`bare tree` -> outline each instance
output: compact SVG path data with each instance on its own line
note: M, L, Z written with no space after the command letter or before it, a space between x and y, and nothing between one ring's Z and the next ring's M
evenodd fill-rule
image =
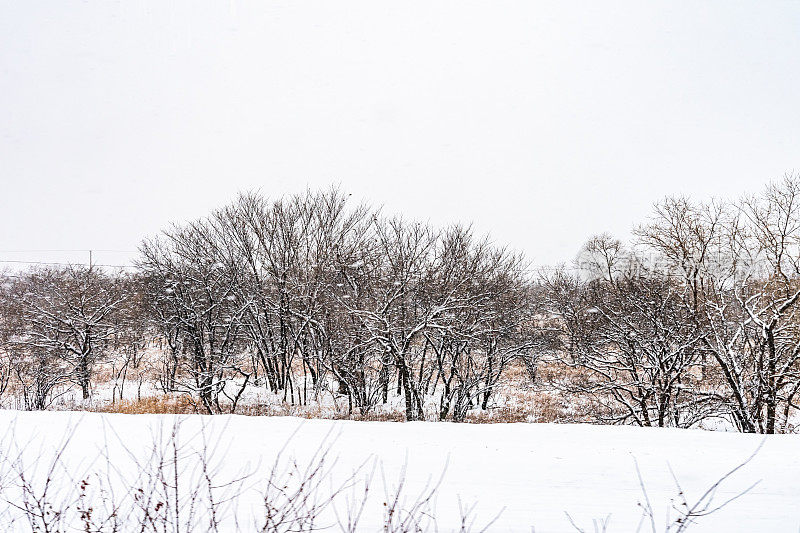
M713 413L714 395L702 391L699 368L705 333L693 319L692 311L681 294L682 287L667 279L628 273L613 280L593 280L586 285L584 298L589 304L583 319L591 322L592 327L582 329L590 335L575 343L580 355L567 363L589 371L587 382L573 384L574 389L589 393L608 409L595 414L602 420L612 422L626 422L644 426L669 426L690 427Z
M61 269L50 268L37 270L19 278L12 289L19 304L20 326L11 339L11 351L15 361L15 373L23 389L26 407L39 409L44 408L53 389L69 381L79 385L84 400L89 399L94 365L105 355L115 331L114 314L118 312L127 295L124 285L119 277L107 274L95 267L72 266Z
M662 254L667 264L678 267L684 274L685 283L691 290L691 302L699 325L706 329L705 351L713 356L723 388L720 392L735 423L741 431L771 433L777 431L780 409L785 426L798 389L798 359L797 304L800 297L798 282L800 223L800 187L795 177L788 176L781 181L768 186L764 192L727 205L693 206L684 201L673 200L662 203L650 225L640 228L639 233L644 242Z
M233 409L250 376L240 363L244 325L242 319L246 307L235 297L235 286L224 265L217 260L216 248L219 244L214 226L200 221L187 226L165 233L162 239L152 239L141 246L142 258L139 266L153 281L154 292L150 297L157 302L158 315L165 323L161 329L168 336L179 335L188 352L186 370L189 379L176 379L176 390L196 394L205 410L210 414L224 410L220 401L226 393L226 385L232 384L234 390L231 403Z

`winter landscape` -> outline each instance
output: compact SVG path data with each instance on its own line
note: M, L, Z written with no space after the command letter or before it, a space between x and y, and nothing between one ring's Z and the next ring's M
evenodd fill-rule
M630 245L604 234L589 239L572 267L530 269L522 255L494 245L460 224L442 229L380 213L333 189L269 201L247 193L204 218L171 228L143 242L135 271L113 270L97 265L37 266L5 275L2 288L2 399L7 408L0 484L8 527L54 530L206 530L290 531L338 528L346 531L515 530L523 526L541 530L682 530L768 524L764 516L746 510L770 508L774 528L793 527L797 519L788 503L798 463L793 457L799 366L800 181L789 174L755 194L724 202L703 203L672 196L659 202Z
M790 5L540 2L225 2L0 2L0 531L50 533L341 532L638 532L797 531L800 436L800 109L795 94L800 72L800 9Z

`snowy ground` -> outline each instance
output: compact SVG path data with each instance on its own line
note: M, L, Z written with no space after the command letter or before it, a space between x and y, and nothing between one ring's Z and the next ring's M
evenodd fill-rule
M407 464L408 495L415 494L444 474L435 507L440 532L457 528L459 497L463 505L475 505L478 526L502 512L489 531L575 531L565 513L569 513L578 525L592 532L592 520L609 518L609 531L634 531L640 522L642 494L633 459L638 462L649 498L657 514L655 523L663 530L671 500L678 494L670 467L691 501L721 476L751 455L763 440L763 446L753 460L726 480L714 498L719 504L759 481L752 490L721 510L700 520L690 531L797 531L800 526L800 509L796 504L800 470L800 437L791 435L759 436L717 432L580 425L522 424L465 425L438 423L343 422L270 417L214 416L184 416L180 430L183 440L197 439L202 427L210 441L222 436L217 451L222 471L219 475L233 477L249 464L252 470L273 462L279 450L286 445L285 457L294 456L302 465L327 438L331 445L330 457L336 457L332 480L343 479L366 462L362 477L377 459L371 498L384 499L384 484L391 487ZM104 447L118 469L131 468L121 445L142 458L152 445L152 435L164 427L168 433L176 417L157 415L106 415L87 413L1 411L0 426L13 428L14 440L29 463L38 457L40 466L47 462L48 451L74 430L63 460L87 470L97 466ZM367 506L362 524L364 531L380 530L380 500L377 505ZM7 453L10 445L8 433L2 445Z

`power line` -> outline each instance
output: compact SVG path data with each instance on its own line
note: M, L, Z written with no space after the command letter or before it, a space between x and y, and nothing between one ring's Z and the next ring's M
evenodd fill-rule
M11 260L0 260L0 263L7 264L41 265L46 266L94 266L110 268L137 268L137 265L131 264L126 264L122 265L80 262L59 262L37 261ZM537 273L544 271L554 271L561 270L573 272L582 270L577 267L541 266L520 271L528 274Z
M14 264L31 265L54 266L72 266L76 265L87 266L96 266L110 268L136 268L137 266L133 264L103 264L92 261L88 262L82 261L50 261L30 260L0 259L0 264ZM100 252L137 253L137 251L131 250L101 249L30 249L28 250L0 250L0 253L25 253L48 252L87 252L91 254L93 252ZM538 265L523 269L520 271L528 274L535 273L540 273L544 271L556 271L561 270L573 272L580 271L580 267L561 265L562 266L546 265Z
M32 249L4 250L0 250L0 253L41 253L64 252L87 252L91 251L109 253L137 253L136 250L105 249L99 249L94 248L90 249Z
M83 262L57 262L35 261L13 260L0 260L0 263L19 264L38 265L61 266L72 266L76 265L89 266L96 266L114 268L132 268L136 266L132 264L124 265L101 264L92 262L91 264Z

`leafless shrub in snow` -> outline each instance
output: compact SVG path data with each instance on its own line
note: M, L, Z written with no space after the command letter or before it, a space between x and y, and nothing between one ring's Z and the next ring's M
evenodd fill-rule
M723 483L753 460L763 445L763 440L753 453L743 461L717 479L695 499L690 499L682 487L680 482L670 466L670 473L674 481L677 492L676 496L670 501L664 516L664 526L660 527L657 523L657 512L652 503L638 463L634 457L634 464L640 490L642 494L642 501L638 502L638 506L643 512L636 532L650 531L652 533L684 533L697 524L700 519L714 514L751 491L760 482L755 482L747 488L720 502L716 500L717 491ZM593 520L591 530L580 527L569 513L565 513L568 520L574 529L580 533L591 531L598 533L609 531L612 516Z
M440 491L441 479L409 494L405 467L391 485L381 470L385 498L369 497L379 463L373 458L343 477L334 471L335 459L330 455L329 436L312 455L302 460L279 453L266 471L255 465L247 465L237 472L223 471L225 460L224 431L213 434L204 426L189 435L179 419L174 424L155 427L145 448L132 446L109 429L95 456L85 453L86 461L77 461L73 449L80 424L73 426L61 441L50 446L43 443L36 449L31 442L18 442L14 425L10 426L0 442L0 524L7 531L67 532L77 530L95 533L137 532L150 533L181 533L227 531L261 531L267 533L309 532L336 529L343 531L425 532L438 530L435 501ZM460 506L460 532L485 531L493 521L478 529L473 507ZM364 523L364 509L370 509L371 520L381 515L380 523Z

